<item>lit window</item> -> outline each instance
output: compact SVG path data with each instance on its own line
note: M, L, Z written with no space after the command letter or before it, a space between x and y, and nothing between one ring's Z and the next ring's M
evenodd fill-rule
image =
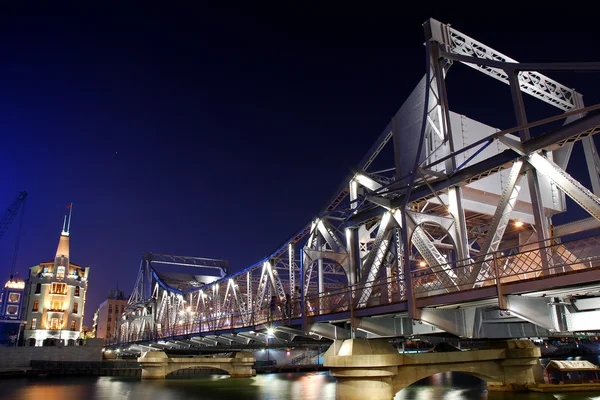
M59 279L63 279L65 274L65 267L63 266L58 266L57 269L56 278Z
M31 329L36 329L37 325L37 319L35 318L33 318L31 322Z
M12 292L9 294L8 302L17 303L19 302L20 298L20 293L16 293Z
M52 294L66 294L67 290L67 286L66 283L58 283L54 282L53 284L52 282L51 293Z
M72 331L76 330L76 323L75 321L71 321L71 328L70 328Z
M7 315L17 315L18 313L18 306L14 305L8 305L6 311Z
M63 311L63 305L61 301L58 301L54 300L50 302L50 311Z
M38 300L34 300L34 301L32 309L33 312L37 312L39 309L39 302Z
M77 314L78 310L78 303L74 303L73 307L73 311L71 311L75 314Z
M80 294L80 287L78 286L76 286L74 290L74 296L79 296Z
M55 330L59 329L61 324L60 323L58 318L52 318L50 321L50 328L51 330Z

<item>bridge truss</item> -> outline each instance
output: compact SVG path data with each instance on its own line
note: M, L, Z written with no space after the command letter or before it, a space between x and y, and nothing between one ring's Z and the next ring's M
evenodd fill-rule
M148 258L143 260L137 282L118 331L118 343L159 346L206 346L293 341L296 337L343 338L359 335L370 337L396 337L447 332L460 337L531 337L600 330L600 236L573 239L573 234L600 227L600 162L592 136L600 131L600 104L584 107L582 95L538 71L600 70L600 63L569 63L535 64L518 62L432 18L424 24L426 40L426 74L347 180L338 188L328 205L270 256L249 267L197 287L174 285L159 277ZM501 131L450 111L445 80L452 79L451 67L459 62L509 85L516 126ZM582 141L592 188L588 189L566 171L574 143ZM529 123L523 101L523 92L558 109L556 116ZM551 217L566 210L566 195L590 215L587 219L555 227ZM394 159L385 159L383 149L393 146ZM547 130L533 137L532 128ZM557 128L547 128L559 120L564 124ZM272 297L279 303L274 310L270 306ZM264 331L275 326L277 333Z

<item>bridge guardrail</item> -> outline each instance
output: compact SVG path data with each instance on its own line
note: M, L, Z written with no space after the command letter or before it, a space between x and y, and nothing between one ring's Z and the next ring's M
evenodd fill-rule
M600 235L562 242L556 237L545 247L543 242L535 242L498 251L482 256L476 255L474 260L462 260L424 268L410 268L415 298L423 298L451 292L471 290L494 285L541 278L574 271L600 267ZM401 277L389 276L389 277L332 290L322 293L312 290L305 295L305 316L310 317L346 312L352 309L365 308L381 305L401 303L406 300L406 283ZM151 332L141 332L132 340L164 339L180 335L208 334L212 332L252 327L273 323L287 325L294 319L302 317L302 307L297 300L291 303L291 312L288 317L285 303L278 303L273 313L268 304L250 312L250 320L245 321L241 314L226 309L201 320L189 318L185 315L175 318L170 326L158 328ZM361 293L366 290L370 291L367 302L358 304ZM542 262L542 257L546 257L547 263ZM481 264L481 268L477 268L477 263Z
M482 256L478 256L475 263L464 260L449 263L411 272L413 281L414 293L417 298L426 297L453 291L464 291L497 284L497 279L501 284L532 279L600 266L600 237L595 236L560 243L557 239L546 241L552 243L544 247L543 242L531 243L498 251ZM481 269L474 268L477 262L481 264Z

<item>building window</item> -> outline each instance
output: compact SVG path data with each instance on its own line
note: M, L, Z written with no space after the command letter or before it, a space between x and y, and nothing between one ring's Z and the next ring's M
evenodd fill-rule
M71 311L75 314L77 314L78 310L78 303L75 302L73 305L73 311Z
M73 331L77 330L76 329L76 323L75 321L71 321L71 325L70 329ZM76 302L75 304L77 304Z
M40 294L41 292L41 283L37 283L36 285L35 294Z
M33 318L31 322L31 329L36 329L37 325L37 319L35 318Z
M110 322L112 321L112 319L111 315L109 315L107 321Z
M14 303L18 303L20 299L20 293L11 292L10 294L9 292L8 302Z
M65 274L65 267L63 266L58 266L56 276L57 279L63 279Z
M111 329L111 325L109 324L107 324L107 332L110 336Z
M108 311L109 314L112 314L113 308L112 309L112 304L109 304Z
M79 296L80 294L80 287L78 286L76 286L74 290L74 296Z
M50 302L50 311L64 311L63 308L63 303L60 301L56 301L54 300Z
M61 324L59 321L61 321L57 318L52 318L50 321L50 329L52 330L56 330L60 328Z
M7 305L6 311L7 315L18 315L18 306L16 305L9 305L8 307Z
M66 294L67 290L67 286L66 283L59 283L53 282L51 288L51 294Z
M37 312L39 309L39 302L38 300L34 300L32 310L33 312Z
M44 274L48 273L48 267L43 267L43 272Z

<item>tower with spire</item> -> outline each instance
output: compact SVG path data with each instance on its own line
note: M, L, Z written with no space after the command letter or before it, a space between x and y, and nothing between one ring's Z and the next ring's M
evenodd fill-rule
M70 229L72 213L72 204L67 206L69 216L65 215L54 260L43 262L30 268L27 289L27 302L25 307L26 321L24 336L25 345L31 345L36 346L49 345L57 341L65 345L74 345L80 337L83 323L84 310L88 281L89 267L84 267L70 262Z

